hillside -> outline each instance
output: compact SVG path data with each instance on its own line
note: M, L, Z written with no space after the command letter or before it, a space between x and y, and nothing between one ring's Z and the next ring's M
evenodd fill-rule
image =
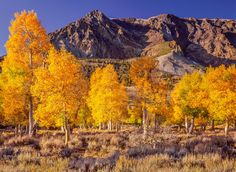
M138 57L145 56L155 57L158 61L157 69L171 75L182 76L185 72L189 72L209 65L216 66L223 64L231 64L236 62L236 20L213 19L180 18L176 16L168 14L164 14L146 19L127 18L119 19L112 19L108 17L100 11L95 10L91 12L84 17L68 25L49 34L52 43L58 48L65 48L79 58L85 63L87 74L91 73L95 66L104 66L104 64L111 63L123 68L117 69L127 76L128 65L130 60L134 60Z
M213 19L180 18L176 16L168 14L164 14L146 19L127 18L123 19L112 19L103 14L102 12L96 10L91 12L84 17L68 25L49 34L50 37L53 44L58 48L64 47L76 56L80 58L101 58L124 59L142 56L158 56L170 53L172 49L177 50L182 53L185 59L196 62L204 66L235 63L236 59L236 20Z

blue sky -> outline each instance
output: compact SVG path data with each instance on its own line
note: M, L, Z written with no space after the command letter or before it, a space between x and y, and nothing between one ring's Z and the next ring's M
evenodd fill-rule
M108 16L113 18L126 17L131 17L146 18L157 15L165 13L169 13L174 14L180 17L212 18L219 18L236 19L236 0L0 0L0 55L5 54L5 50L4 45L9 35L8 28L15 12L25 10L35 10L44 27L46 27L47 31L50 32L84 16L87 13L95 9L101 10L103 12Z

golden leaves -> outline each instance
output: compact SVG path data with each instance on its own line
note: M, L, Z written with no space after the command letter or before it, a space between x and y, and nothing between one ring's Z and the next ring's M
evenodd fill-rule
M233 65L227 68L223 65L217 68L209 68L206 73L205 75L203 84L209 95L209 100L208 109L214 118L223 120L228 119L235 119L236 117L236 102L235 98L236 94L236 70L235 65Z
M236 119L236 102L235 98L236 94L236 69L234 65L228 67L222 66L215 68L209 67L204 75L197 72L190 74L186 74L175 87L171 95L174 104L174 114L179 115L196 115L197 112L199 116L200 115L205 115L206 109L211 118L221 120L232 119Z
M98 124L102 122L106 122L110 120L117 122L121 120L127 112L126 113L127 107L127 103L128 99L125 87L121 84L119 83L118 76L112 65L107 65L105 68L101 69L102 68L97 68L93 74L92 74L90 82L90 87L89 96L87 101L92 113L92 115L96 123Z
M32 89L33 96L39 97L40 101L39 107L36 111L35 116L42 126L49 126L53 125L62 126L64 115L70 120L74 119L73 115L76 115L80 105L84 102L84 97L87 93L87 82L82 72L81 66L77 59L73 55L69 53L65 50L57 51L54 48L49 51L46 67L38 68L35 72L36 79L35 84Z
M41 25L38 19L36 14L32 11L28 12L24 11L21 13L15 13L15 20L11 22L11 26L9 28L10 34L9 39L6 44L7 55L4 59L2 66L1 82L2 96L2 105L4 113L5 119L8 123L21 123L27 120L28 103L28 99L30 95L30 89L33 83L34 76L33 73L36 68L42 65L48 50L50 46L49 40L45 29Z

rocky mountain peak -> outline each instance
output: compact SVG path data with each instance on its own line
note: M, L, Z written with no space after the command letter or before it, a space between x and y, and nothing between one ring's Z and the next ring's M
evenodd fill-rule
M105 14L98 10L94 10L85 15L85 18L101 18L106 17L107 18L105 15Z
M158 18L158 19L163 21L167 21L171 19L176 19L180 18L172 14L161 14L157 16L150 17L149 20L152 19Z
M164 14L146 19L125 18L121 19L111 19L98 10L94 10L81 19L68 25L61 29L49 34L52 42L57 48L65 47L69 51L79 58L109 58L124 59L142 56L159 56L168 53L172 50L177 48L183 53L186 58L204 65L211 65L228 64L236 61L236 20L210 19L182 18L169 14Z
M86 16L81 19L77 21L80 23L82 22L86 23L91 26L96 26L98 27L108 25L112 25L112 20L109 19L105 14L98 10L93 10L95 11L92 11L85 15Z

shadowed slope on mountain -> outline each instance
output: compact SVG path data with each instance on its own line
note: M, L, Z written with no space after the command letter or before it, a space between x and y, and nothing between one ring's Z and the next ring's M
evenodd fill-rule
M192 18L184 19L168 14L161 15L147 19L137 19L133 18L117 19L111 19L105 16L102 12L96 10L89 13L83 18L71 23L63 28L49 34L52 42L57 48L64 47L78 57L89 58L105 58L124 59L141 56L155 56L164 55L160 51L160 47L167 42L175 42L170 47L173 49L180 48L184 55L186 57L203 65L218 65L223 63L227 64L236 61L236 21L232 20L216 19L198 19Z

